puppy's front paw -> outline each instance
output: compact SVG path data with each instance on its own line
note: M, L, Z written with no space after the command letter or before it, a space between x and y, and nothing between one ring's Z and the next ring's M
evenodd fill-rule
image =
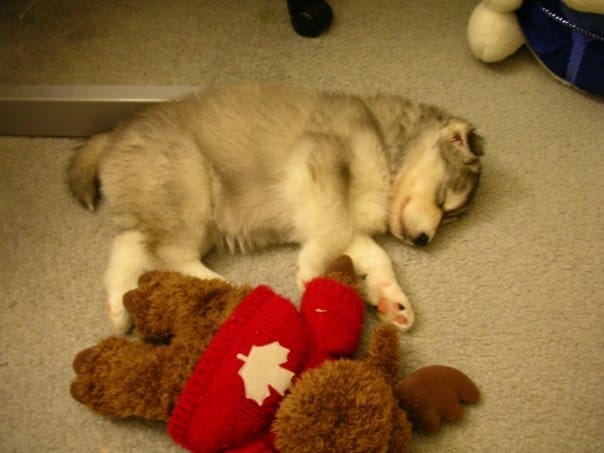
M374 280L367 276L366 286L367 284L367 297L369 302L377 308L378 315L382 321L390 322L403 331L408 331L412 326L414 322L414 314L413 309L407 297L397 283L386 280Z
M307 254L301 253L298 258L297 271L296 277L298 286L301 291L304 291L306 284L316 277L320 275L323 271L323 267L319 261L311 259L307 259Z
M307 283L317 276L316 272L310 269L298 267L296 274L296 282L300 291L304 291Z

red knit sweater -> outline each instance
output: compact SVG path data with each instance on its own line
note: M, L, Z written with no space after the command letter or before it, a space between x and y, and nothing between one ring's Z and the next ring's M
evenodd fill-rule
M230 450L251 452L272 451L270 426L279 403L295 378L304 370L320 365L325 360L352 355L357 349L363 318L364 304L354 289L330 279L320 278L309 282L302 298L299 313L290 301L278 295L266 286L259 286L242 301L216 334L199 361L181 394L168 424L168 431L176 442L193 452L210 452Z

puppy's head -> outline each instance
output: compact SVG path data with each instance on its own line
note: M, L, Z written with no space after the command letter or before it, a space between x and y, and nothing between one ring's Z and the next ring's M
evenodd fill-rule
M434 237L440 224L454 220L463 214L473 197L479 182L481 167L479 157L483 154L482 139L468 122L457 118L449 118L443 121L429 121L409 143L406 148L405 157L394 179L390 205L389 228L393 235L411 244L421 246L427 245Z

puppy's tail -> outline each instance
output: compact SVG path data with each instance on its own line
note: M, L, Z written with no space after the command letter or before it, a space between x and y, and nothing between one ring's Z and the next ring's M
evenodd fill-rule
M108 134L101 134L95 136L90 139L76 151L71 160L69 165L67 174L68 178L68 184L75 198L85 207L93 212L100 196L98 173L98 167L108 143Z

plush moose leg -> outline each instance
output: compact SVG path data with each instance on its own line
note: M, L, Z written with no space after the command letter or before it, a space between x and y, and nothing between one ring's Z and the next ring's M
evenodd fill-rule
M71 386L71 394L77 400L106 415L119 418L124 418L133 416L149 419L164 420L168 418L179 392L184 384L185 379L174 379L172 375L175 368L188 361L189 351L169 346L157 346L128 340L124 338L111 337L104 340L94 347L84 350L77 355L73 365L77 376Z
M219 279L203 280L172 272L153 271L142 275L139 281L139 287L124 294L124 304L131 315L137 332L145 341L166 342L174 336L179 337L192 329L198 340L200 335L211 337L232 311L236 303L241 300L252 290L248 287L235 287Z
M180 393L201 355L218 329L230 314L235 304L246 296L251 289L247 287L234 287L220 280L200 280L171 272L149 272L140 278L138 288L127 293L124 297L124 305L129 311L142 342L132 341L126 338L111 337L102 341L96 346L80 352L74 360L74 368L77 375L71 387L71 393L75 399L106 415L121 418L134 416L142 418L164 420L168 418Z

